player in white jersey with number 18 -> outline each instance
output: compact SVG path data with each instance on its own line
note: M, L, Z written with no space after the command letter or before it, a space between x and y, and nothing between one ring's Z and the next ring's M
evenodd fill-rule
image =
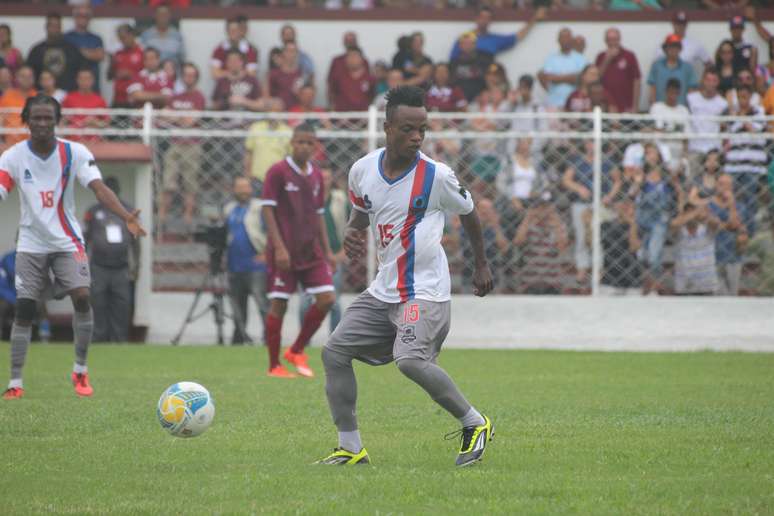
M485 255L480 225L470 193L463 188L449 167L428 157L420 151L427 126L427 113L424 103L424 91L418 87L406 86L391 90L387 96L385 129L386 146L362 158L353 165L349 175L349 194L354 208L345 234L344 248L350 258L364 254L366 228L370 227L378 249L379 271L373 282L349 307L322 352L326 375L326 391L333 420L338 429L339 445L321 464L366 464L370 459L361 442L356 416L357 387L352 364L353 358L375 366L395 361L400 371L426 391L432 399L458 420L463 428L452 434L462 439L455 465L467 466L480 460L493 432L492 422L471 406L449 376L435 361L450 327L450 283L448 263L441 242L446 214L459 215L475 255L473 282L476 296L485 296L492 288L492 279Z
M75 361L71 378L77 396L90 396L94 393L89 381L86 359L93 328L93 317L89 297L90 277L89 264L80 227L75 216L74 196L75 180L91 189L101 203L124 220L130 232L136 237L146 235L138 220L139 210L129 213L113 193L102 181L92 153L82 144L57 138L54 130L61 117L60 104L51 96L38 95L27 99L21 118L29 126L30 138L14 145L0 155L0 200L5 200L14 188L18 188L21 208L17 249L15 286L17 291L17 305L11 333L11 378L3 399L17 399L23 397L22 371L31 334L31 325L35 316L36 304L52 289L56 297L69 294L74 307L73 324L75 347ZM50 281L50 271L55 279L53 286Z

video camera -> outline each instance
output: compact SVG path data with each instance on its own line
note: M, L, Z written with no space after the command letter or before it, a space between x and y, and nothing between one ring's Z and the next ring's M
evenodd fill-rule
M210 258L210 269L211 273L215 274L221 271L223 253L225 252L227 246L228 230L226 225L218 223L209 223L211 224L198 226L193 233L193 238L195 242L206 244Z

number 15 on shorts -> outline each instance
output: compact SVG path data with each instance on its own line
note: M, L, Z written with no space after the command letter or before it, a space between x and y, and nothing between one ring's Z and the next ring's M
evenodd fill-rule
M405 304L403 318L404 323L415 323L419 320L420 316L419 306L417 303Z

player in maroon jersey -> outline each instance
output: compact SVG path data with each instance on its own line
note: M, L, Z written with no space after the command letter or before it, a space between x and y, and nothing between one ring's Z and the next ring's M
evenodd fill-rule
M267 345L269 353L269 377L295 377L279 361L282 322L290 295L296 291L299 281L307 293L315 296L315 304L306 312L301 329L293 345L285 352L284 357L303 376L311 377L315 375L309 367L304 348L321 324L335 300L331 266L335 260L329 246L324 220L321 216L324 211L324 192L321 170L309 161L317 146L314 129L311 125L304 123L295 127L291 141L291 155L276 163L268 170L263 188L263 213L269 239L266 252L268 271L268 296L271 304L265 323Z

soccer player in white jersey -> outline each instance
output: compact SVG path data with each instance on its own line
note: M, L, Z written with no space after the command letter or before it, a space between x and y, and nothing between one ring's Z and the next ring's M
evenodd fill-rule
M52 289L56 297L69 294L74 307L73 324L75 347L75 361L71 378L77 396L91 396L94 390L90 385L86 360L93 329L93 317L89 298L90 272L82 234L75 213L73 194L76 179L85 187L92 189L101 203L124 220L130 232L136 237L146 235L138 220L139 210L128 213L115 195L102 181L92 153L84 145L55 137L55 128L61 117L60 105L54 98L44 95L27 98L21 118L29 126L30 138L14 145L0 155L0 200L5 200L15 186L19 190L21 209L17 247L15 286L17 291L16 311L11 333L11 378L3 399L17 399L23 397L22 371L31 334L31 325L35 315L36 303ZM50 284L50 270L55 278L54 284Z
M476 296L485 296L493 287L492 277L485 255L480 225L470 193L463 188L449 167L428 157L420 151L428 124L423 90L412 85L392 89L387 96L385 131L386 147L368 154L353 165L349 174L349 195L354 208L345 233L344 248L350 258L362 255L366 247L366 228L370 228L378 250L379 271L373 282L349 307L321 353L326 375L326 393L339 440L332 454L317 462L324 464L367 464L370 460L360 438L356 415L357 386L352 364L353 358L371 365L380 365L395 361L400 371L426 391L431 398L460 422L462 429L451 434L462 438L456 466L467 466L480 460L493 432L492 422L471 406L446 372L437 365L437 357L450 326L450 283L448 263L441 242L446 214L458 215L472 245L475 258L473 285Z

